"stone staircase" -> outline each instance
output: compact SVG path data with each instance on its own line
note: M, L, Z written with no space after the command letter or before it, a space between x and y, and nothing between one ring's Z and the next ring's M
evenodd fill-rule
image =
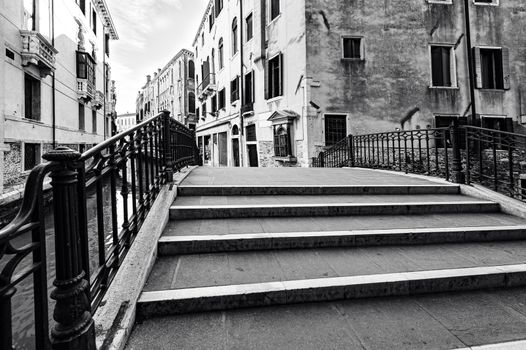
M178 190L178 196L170 210L170 221L158 245L158 259L137 305L137 320L143 322L160 317L223 310L254 308L253 312L266 312L264 307L280 305L299 304L307 308L314 302L332 302L342 300L361 300L367 304L373 298L397 297L447 292L467 292L500 288L514 288L526 285L526 240L526 220L501 213L497 203L461 195L458 185L418 181L414 183L391 185L299 185L291 182L283 185L192 185L183 183ZM133 336L128 348L138 348Z

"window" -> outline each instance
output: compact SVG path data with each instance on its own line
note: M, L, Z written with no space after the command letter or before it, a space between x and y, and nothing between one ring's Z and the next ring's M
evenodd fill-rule
M249 142L257 141L256 130L256 124L246 125L246 141Z
M234 18L233 22L232 23L232 56L236 54L238 50L238 31L237 18Z
M291 156L291 148L290 135L288 131L289 124L283 125L274 125L274 155L277 157L286 157Z
M280 1L278 0L269 0L270 2L270 21L271 21L278 17L280 13Z
M282 76L283 78L282 64L283 56L284 55L280 54L269 60L268 65L268 70L267 75L268 73L267 90L267 100L275 97L282 96L283 92L283 81Z
M78 106L78 125L79 123L78 129L82 131L85 131L85 106L81 103L79 103Z
M35 16L35 12L36 8L35 0L24 0L24 21L25 27L24 29L33 31L36 30Z
M214 115L217 111L217 95L214 95L211 99L211 113L214 113Z
M92 110L92 133L97 133L97 114L96 110Z
M15 55L13 51L7 48L5 50L5 54L9 59L13 60L15 59Z
M92 29L95 35L97 34L97 14L94 8L92 11Z
M188 99L189 109L189 113L195 113L196 106L195 99L195 94L191 92L190 94L189 92Z
M362 59L362 50L361 46L362 42L362 38L358 37L343 37L342 40L343 58L346 59Z
M224 51L223 42L223 38L220 38L218 46L219 56L219 69L222 69L224 66Z
M194 79L195 73L195 66L194 61L190 60L188 64L188 75L190 79Z
M221 91L220 89L218 96L219 96L218 101L218 109L224 109L226 105L226 96L225 89L224 87Z
M499 1L497 0L474 0L474 4L483 5L495 5L495 6L499 5Z
M40 106L41 102L41 82L30 75L26 73L24 76L24 85L25 93L24 97L25 105L25 118L40 121L40 114L41 110Z
M436 87L456 87L456 75L454 67L454 63L453 50L451 46L430 46L431 58L431 86Z
M41 153L40 144L29 143L25 143L24 146L24 171L28 171L32 169L37 165L41 163Z
M204 46L204 32L202 32L201 35L201 45Z
M209 15L209 31L211 31L213 27L215 21L214 8L212 8Z
M325 115L325 145L330 146L335 144L344 139L347 135L347 130L346 115Z
M223 0L215 0L215 8L216 18L219 15L223 7Z
M205 118L206 118L207 110L207 108L206 103L203 103L202 106L202 117Z
M85 4L85 0L76 0L77 5L79 6L83 14L85 14L86 7Z
M238 76L233 80L231 82L231 103L233 103L235 101L239 100L239 76Z
M92 88L94 88L96 83L95 78L95 63L92 57L88 53L84 52L77 51L77 77L81 79L88 79L88 85L91 85Z
M246 40L247 42L251 40L253 37L253 17L252 12L246 19Z
M249 104L254 102L254 74L253 72L249 72L249 73L245 75L244 86L244 105Z
M110 42L110 36L109 34L105 34L104 41L104 50L106 55L109 56L110 52L109 44Z
M505 48L480 48L478 47L474 49L476 77L476 87L483 89L510 89L509 49Z

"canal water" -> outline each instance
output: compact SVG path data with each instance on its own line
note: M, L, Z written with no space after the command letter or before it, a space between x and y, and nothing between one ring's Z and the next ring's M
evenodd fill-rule
M30 277L16 287L17 291L12 301L13 317L13 333L15 349L35 349L34 336L34 319L33 312L34 308L33 287L33 279ZM98 247L97 222L97 209L95 191L90 189L87 194L88 229L89 243L90 266L91 273L97 271L99 251ZM53 283L55 272L54 219L52 209L47 207L45 218L47 259L48 293L53 289ZM112 241L111 198L110 184L106 181L103 188L104 230L106 245L106 251L110 249ZM123 212L123 198L120 194L120 180L117 187L117 201L118 223L119 230L124 221ZM18 247L28 244L32 239L29 233L13 241L13 244ZM54 301L48 298L50 302L49 307L49 312L50 328L52 324L52 314L54 305ZM24 267L30 266L32 258L28 257L20 265L17 271L19 271ZM131 196L129 196L129 208L131 208Z

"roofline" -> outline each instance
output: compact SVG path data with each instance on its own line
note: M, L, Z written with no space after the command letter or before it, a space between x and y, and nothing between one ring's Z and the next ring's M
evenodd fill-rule
M214 2L214 0L210 0L208 5L205 10L204 14L197 32L193 41L192 46L195 46L202 28L203 28L205 21L206 21L208 12L212 6Z
M103 18L105 27L108 28L110 36L112 40L119 40L119 37L115 27L115 25L112 17L106 2L105 0L92 0L92 1L99 11L99 12Z
M180 57L185 54L191 55L193 57L194 53L187 49L181 49L161 70L161 71L158 75L158 76L165 72L168 67L173 63ZM158 79L156 78L151 81Z

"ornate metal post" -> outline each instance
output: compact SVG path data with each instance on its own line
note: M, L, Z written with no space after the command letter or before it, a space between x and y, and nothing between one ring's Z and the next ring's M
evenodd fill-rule
M452 155L453 153L452 162L452 180L454 183L463 184L465 183L465 178L464 174L462 170L461 147L461 143L462 137L458 119L455 119L450 128L450 132L452 145Z
M355 165L354 146L354 142L353 135L349 135L348 138L348 144L349 156L348 156L350 164L348 164L352 167L356 166Z
M323 168L324 166L325 168L325 152L321 151L323 152L320 152L318 157L319 159L319 167Z
M56 270L55 288L50 297L56 301L53 317L56 323L51 332L51 342L54 350L96 350L95 334L89 297L89 278L83 268L82 251L79 222L79 212L77 186L78 179L75 164L81 154L66 147L60 147L42 156L45 160L56 162L58 166L51 173L53 192L54 222L55 230Z
M173 182L173 163L171 146L170 117L170 112L166 110L163 113L163 127L164 131L163 140L164 138L163 147L163 158L165 170L165 176L167 182Z

